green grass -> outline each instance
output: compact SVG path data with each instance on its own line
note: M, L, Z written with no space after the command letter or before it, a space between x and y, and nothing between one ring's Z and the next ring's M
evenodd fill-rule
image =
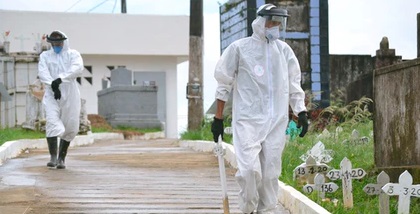
M316 193L308 194L304 193L302 189L305 184L293 179L293 170L305 161L300 160L300 156L304 154L314 146L318 141L317 137L321 132L310 131L304 138L297 138L292 141L288 142L282 156L282 173L279 179L283 182L293 187L307 196L312 200L334 214L375 214L379 213L378 203L378 196L368 196L363 190L364 186L370 183L376 183L377 176L381 172L374 168L374 152L372 135L370 136L373 129L372 121L364 123L347 123L343 124L343 131L339 134L338 139L331 138L327 139L320 139L326 149L333 150L333 160L327 164L332 169L339 169L341 162L345 156L352 162L352 168L362 168L368 173L364 178L352 181L353 189L353 209L348 209L343 207L342 185L341 180L333 181L329 181L337 184L340 188L334 193L326 193L326 200L322 200L318 198ZM181 139L188 140L212 140L212 135L210 129L211 122L207 120L200 131L186 132L181 135ZM358 130L361 137L366 136L370 138L369 142L365 144L343 144L342 142L349 137L354 128ZM411 202L410 213L420 213L420 198L411 197ZM398 197L390 196L390 214L397 213L398 203ZM231 142L230 136L225 135L225 142ZM330 133L335 133L335 127L329 127ZM337 206L331 201L338 200ZM230 125L225 123L225 127Z
M188 140L200 140L213 141L213 136L210 130L211 130L211 123L213 119L211 118L205 118L205 122L202 125L201 129L198 130L188 131L181 133L181 139ZM225 134L223 137L223 141L229 143L231 143L232 139L232 136L230 135ZM224 127L226 127L230 126L230 122L229 121L225 121L224 123Z
M159 128L148 128L142 129L133 127L123 126L116 126L118 127L114 130L125 131L134 131L143 133L147 133L158 132L163 131Z
M3 145L5 142L10 141L21 139L38 139L43 138L45 137L45 133L41 132L37 132L20 128L8 128L4 129L0 129L0 145Z

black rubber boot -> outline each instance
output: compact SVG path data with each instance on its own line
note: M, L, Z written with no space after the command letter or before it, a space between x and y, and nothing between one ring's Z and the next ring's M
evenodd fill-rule
M50 160L47 164L48 167L56 167L57 165L57 137L47 137L47 140L49 152L51 157L50 156Z
M68 148L70 144L70 142L66 141L62 139L61 138L60 143L59 149L58 162L57 169L64 169L66 168L65 163L65 156L66 158Z

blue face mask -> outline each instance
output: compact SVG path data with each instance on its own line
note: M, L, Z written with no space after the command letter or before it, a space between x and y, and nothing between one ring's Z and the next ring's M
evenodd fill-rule
M59 54L63 48L62 46L52 46L53 49L55 53Z

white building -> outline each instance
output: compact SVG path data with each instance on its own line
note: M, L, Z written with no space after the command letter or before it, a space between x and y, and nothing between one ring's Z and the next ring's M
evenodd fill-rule
M158 98L158 109L159 119L166 124L166 138L177 138L177 65L188 60L189 46L189 16L168 16L146 15L118 14L59 13L49 12L36 12L0 10L0 32L3 36L5 31L11 31L7 39L10 43L10 53L21 52L35 52L34 47L37 42L41 41L42 35L50 33L54 30L61 30L68 36L70 47L79 51L84 59L85 69L83 76L79 79L81 95L86 101L87 114L97 114L98 110L97 101L97 91L102 90L102 81L104 77L109 78L111 70L120 66L124 66L133 72L133 78L138 85L147 80L155 80L159 87ZM35 66L27 66L29 76L33 76L37 71ZM21 118L26 118L16 116L16 124L19 125L23 122ZM22 108L13 114L19 115L25 114ZM6 73L7 69L2 65L0 72ZM11 102L19 103L18 98ZM0 41L4 41L4 38L0 37ZM5 82L1 77L0 82ZM19 81L18 76L15 81Z

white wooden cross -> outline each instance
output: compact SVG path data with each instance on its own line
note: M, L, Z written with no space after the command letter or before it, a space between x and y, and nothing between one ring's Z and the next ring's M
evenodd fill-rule
M224 133L231 135L233 132L232 127L227 127L224 129Z
M367 184L363 189L364 192L369 195L379 195L379 213L382 214L388 214L390 213L389 208L389 197L382 189L382 187L386 184L390 182L390 178L388 174L383 171L378 175L377 180L377 184Z
M420 184L416 185L412 185L413 181L413 179L410 173L406 170L399 176L399 183L389 183L385 185L382 189L386 194L391 195L398 195L398 214L409 214L411 196L414 197L419 197L420 199Z
M301 156L300 155L300 159L303 161L306 161L309 156L312 156L315 160L316 161L320 163L329 163L332 159L331 154L332 156L333 151L331 150L326 150L324 144L320 141L318 141L318 143L314 145L311 149Z
M326 129L324 129L321 134L320 133L317 137L317 139L326 139L331 137L331 133Z
M25 37L21 34L19 37L15 37L15 39L20 40L21 50L23 53L24 49L24 40L29 40L32 38Z
M338 126L335 131L334 138L335 140L339 140L338 139L339 134L343 131L343 128L340 126Z
M307 184L303 187L303 191L310 194L311 193L315 190L316 191L318 191L318 197L324 199L325 197L325 193L331 193L335 192L338 188L338 185L334 183L330 182L329 183L325 183L325 178L323 174L317 173L314 179L314 184Z
M364 143L368 143L370 139L369 138L365 136L361 137L360 136L359 138L360 134L355 128L351 133L350 138L348 141L347 139L342 142L343 143L357 143L361 144Z
M352 165L350 161L346 157L341 161L340 166L340 170L332 170L327 173L327 177L331 179L332 180L342 179L343 197L344 207L348 208L352 208L353 206L352 182L352 179L359 179L363 178L366 174L366 173L363 169L359 168L352 169Z
M324 173L324 174L328 171L329 167L328 165L322 163L316 162L316 160L311 156L309 156L306 161L306 162L300 165L294 169L294 175L295 179L297 176L306 177L307 181L307 183L313 184L314 182L314 178L317 172L318 173Z

